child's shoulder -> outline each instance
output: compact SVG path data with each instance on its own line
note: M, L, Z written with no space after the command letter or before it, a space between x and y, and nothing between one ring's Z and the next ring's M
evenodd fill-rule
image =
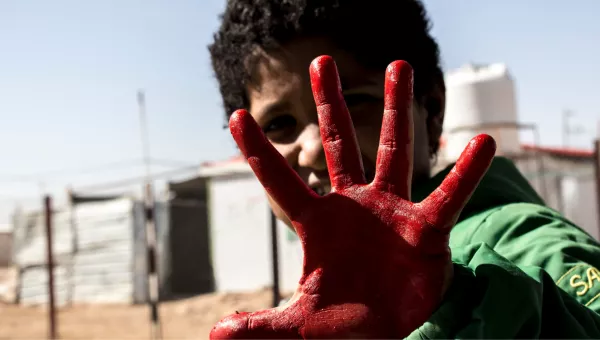
M472 215L460 221L453 229L451 235L451 246L458 246L476 243L485 243L493 248L499 242L509 242L527 234L533 234L540 238L540 231L547 237L561 236L568 234L570 238L576 238L586 241L592 238L586 232L555 210L547 206L533 203L510 203L485 210Z

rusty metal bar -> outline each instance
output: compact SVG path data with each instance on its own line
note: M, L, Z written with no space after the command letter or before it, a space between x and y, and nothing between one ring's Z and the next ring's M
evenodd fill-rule
M151 335L151 339L158 340L163 338L159 309L160 295L159 297L160 290L159 275L157 266L158 260L158 242L157 227L155 219L155 205L153 188L149 181L145 186L145 198L144 203L145 231L147 251L147 263L148 295L148 302L150 309Z
M47 258L48 280L48 288L49 308L48 312L49 316L49 331L48 335L49 339L57 339L56 326L56 316L54 284L53 267L54 269L53 252L52 223L52 217L53 213L52 208L52 200L50 196L45 196L44 201L46 235L47 243Z
M270 229L271 233L272 259L272 274L273 286L272 284L273 301L272 306L277 307L281 300L280 288L279 279L279 265L278 246L277 219L275 215L271 209L270 211Z
M595 160L594 168L595 166L596 185L597 213L598 229L600 230L600 139L596 139L594 142Z

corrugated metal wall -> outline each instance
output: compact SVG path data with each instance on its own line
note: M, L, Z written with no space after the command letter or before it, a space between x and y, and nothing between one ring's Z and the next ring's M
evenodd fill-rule
M17 294L19 301L25 304L38 304L47 302L46 241L43 214L37 212L26 215L21 215L15 219L14 234L14 261L20 273ZM73 250L72 233L70 222L70 213L63 211L57 211L53 217L54 232L53 234L54 240L53 244L55 257L55 290L57 305L66 305L71 292L67 272L70 268Z
M143 205L130 199L124 198L109 201L79 204L71 210L56 211L53 217L54 254L56 266L54 271L56 286L57 304L62 305L69 303L138 303L146 301L147 293L145 228L143 221ZM20 271L18 295L20 303L27 304L47 303L46 239L43 215L36 213L16 218L15 226L15 263ZM168 206L163 203L156 203L156 217L159 241L159 274L162 282L166 281L168 270Z
M73 258L73 300L79 302L131 302L133 296L134 256L133 248L134 242L134 234L133 229L136 225L132 211L135 203L128 199L110 201L77 205L74 210L75 216L75 228L77 244Z

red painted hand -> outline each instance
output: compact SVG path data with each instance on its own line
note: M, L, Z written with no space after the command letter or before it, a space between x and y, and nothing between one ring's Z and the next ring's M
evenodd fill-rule
M452 277L452 265L448 243L450 231L467 201L489 166L495 152L495 141L488 135L479 135L470 142L453 169L440 186L427 198L418 204L410 201L413 150L412 131L412 68L404 61L393 62L387 69L385 87L385 107L375 177L371 184L366 183L353 126L342 96L336 66L331 57L323 56L314 60L310 68L312 87L318 111L320 129L333 191L324 197L318 196L307 187L265 137L251 116L244 110L235 111L230 120L231 133L263 186L290 218L304 248L303 273L294 296L286 306L254 313L240 313L225 318L214 327L210 339L287 338L402 338L426 321L438 306Z

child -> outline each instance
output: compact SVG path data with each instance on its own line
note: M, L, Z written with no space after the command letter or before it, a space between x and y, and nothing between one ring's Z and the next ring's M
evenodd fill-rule
M231 131L269 194L270 203L279 218L294 227L306 244L302 293L292 302L304 301L300 309L284 311L235 316L219 324L212 333L213 338L360 337L382 337L407 336L418 338L600 338L600 247L589 235L547 207L510 161L496 157L456 221L451 217L453 228L449 236L451 270L431 264L438 271L414 267L428 262L416 257L408 263L378 266L394 284L396 290L369 291L373 298L360 294L361 288L343 288L344 280L334 289L327 286L325 277L317 276L318 293L307 293L311 261L306 247L321 265L336 252L343 252L344 239L357 241L355 235L319 243L307 235L318 226L335 234L339 225L347 225L347 231L358 230L357 221L368 221L374 235L360 234L367 248L388 251L385 237L376 235L378 225L397 223L374 212L378 208L347 190L351 182L378 183L383 156L380 145L380 130L395 125L389 145L410 140L414 151L404 153L406 164L412 164L412 172L403 166L389 167L413 181L378 188L400 192L398 202L405 198L415 202L438 202L431 214L445 210L435 187L450 188L443 178L460 176L449 168L431 178L431 165L438 150L444 114L445 90L437 43L429 34L429 21L419 0L230 0L210 51L227 115L244 108L250 113L237 112L232 120ZM343 107L336 102L337 74L332 60L320 55L330 55L337 65L342 94L351 116L354 130L344 128ZM333 197L326 204L309 209L311 220L292 211L317 196ZM409 66L393 61L406 60L414 71L414 94L407 120L402 121L402 100L410 99ZM405 309L392 316L379 313L386 299ZM287 171L270 152L273 146L298 176L288 176ZM479 140L467 151L486 154L487 140ZM260 134L253 130L256 122L270 143L262 145ZM411 295L423 292L422 305L411 303ZM347 306L354 294L361 295L360 306ZM455 189L443 192L448 200L459 200ZM354 131L359 146L355 153L350 142ZM346 276L342 263L330 270ZM412 282L407 286L392 280L400 277ZM390 103L400 118L389 118ZM306 195L297 178L314 192ZM333 219L334 207L346 209ZM310 296L317 296L315 304L308 307ZM385 202L387 193L375 200ZM345 313L350 310L365 312L360 314ZM331 316L315 319L317 313ZM413 221L403 221L408 229ZM327 196L334 186L336 194ZM342 312L333 309L346 305ZM337 151L336 138L342 143ZM478 173L471 182L479 182ZM348 319L360 320L348 325ZM364 174L354 171L362 167Z

